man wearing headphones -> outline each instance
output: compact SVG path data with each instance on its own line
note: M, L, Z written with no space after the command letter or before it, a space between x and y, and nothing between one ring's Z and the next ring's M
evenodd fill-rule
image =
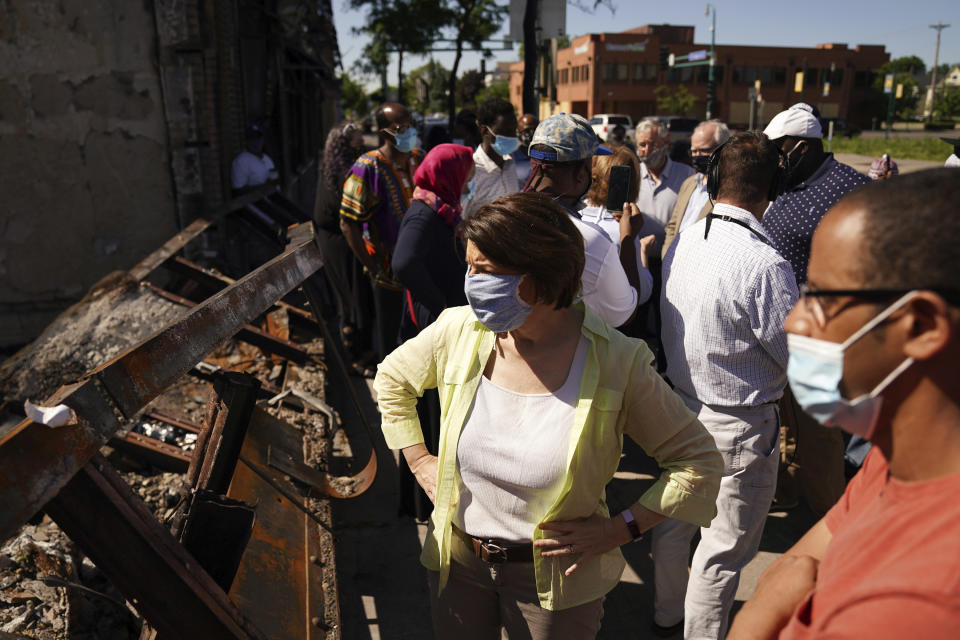
M787 346L783 323L799 294L791 266L774 248L760 222L769 203L783 190L786 178L780 152L764 133L749 131L734 135L712 154L708 168L708 193L715 204L712 212L679 234L663 259L664 288L661 295L662 339L667 362L666 374L681 397L712 434L725 461L716 517L702 533L687 574L690 544L697 527L672 519L655 527L652 542L655 579L654 633L667 637L683 627L686 640L724 638L742 567L755 556L774 491L779 457L779 420L776 406L786 384Z

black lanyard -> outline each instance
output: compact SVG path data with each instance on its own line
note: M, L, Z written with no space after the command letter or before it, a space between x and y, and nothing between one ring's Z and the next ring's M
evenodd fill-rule
M748 223L730 216L711 213L707 213L704 234L704 239L706 240L708 236L712 220L717 219L727 222L731 222L741 226L748 230L764 243L770 245L770 241L765 237L754 229L748 224Z

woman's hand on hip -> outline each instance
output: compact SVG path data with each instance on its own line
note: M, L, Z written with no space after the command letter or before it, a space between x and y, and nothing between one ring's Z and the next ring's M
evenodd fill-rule
M411 470L415 478L429 498L431 503L435 503L436 489L438 473L438 456L428 455L421 458L416 466L411 466Z
M596 513L588 517L575 520L540 523L539 528L549 532L548 537L533 541L534 546L540 549L544 557L563 556L574 556L574 563L564 572L568 577L591 558L601 555L630 541L632 537L624 520L618 515L611 518Z
M435 502L436 489L438 473L438 457L430 454L425 445L421 443L404 448L402 452L413 475L432 503Z

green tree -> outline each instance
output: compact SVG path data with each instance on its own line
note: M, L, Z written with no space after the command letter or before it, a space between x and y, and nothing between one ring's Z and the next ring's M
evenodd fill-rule
M509 102L509 82L504 80L492 83L491 85L487 86L480 90L476 97L476 103L480 104L488 100L495 99L501 99Z
M885 73L908 74L923 75L926 71L926 66L922 59L914 55L897 58L883 65L882 69L886 69Z
M410 71L406 79L406 94L411 100L424 114L434 112L445 112L447 107L447 85L449 72L439 63L431 59L428 63ZM428 90L426 100L420 100L417 90L418 79L422 79L426 84Z
M917 56L906 56L886 63L876 70L873 86L874 101L877 105L878 116L885 118L888 106L889 96L883 93L883 88L886 74L894 73L894 93L898 84L903 84L902 97L894 100L894 113L896 118L902 120L914 115L920 99L920 93L918 89L917 77L925 73L925 65Z
M955 88L938 92L934 110L936 115L941 118L953 118L960 117L960 89Z
M681 85L673 92L665 85L659 85L654 91L656 97L658 113L684 116L691 110L695 103L696 97L687 90L685 86Z
M447 0L448 6L449 25L454 32L455 48L455 58L448 79L447 94L448 127L452 132L456 109L457 75L464 48L468 44L474 49L482 49L483 41L490 38L498 29L507 8L498 4L493 0ZM489 56L491 52L484 50L482 55Z
M339 76L340 83L341 105L344 113L351 114L355 117L364 118L367 114L370 107L369 99L362 85L356 82L346 71Z
M370 36L370 41L364 50L365 55L361 65L365 72L385 73L390 53L396 53L398 62L397 79L398 102L405 103L403 60L405 54L423 54L429 50L438 37L441 28L450 22L450 12L444 7L438 7L436 0L347 0L351 9L367 9L366 25L354 29L354 33Z
M484 79L478 70L472 69L466 71L457 79L455 93L456 103L461 108L465 108L477 105L482 101L478 98L478 94L485 89Z

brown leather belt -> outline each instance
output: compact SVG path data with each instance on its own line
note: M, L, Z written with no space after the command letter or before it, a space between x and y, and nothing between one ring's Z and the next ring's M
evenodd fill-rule
M453 532L472 548L477 558L488 564L499 564L509 562L533 562L533 543L517 544L512 544L499 543L493 540L484 540L473 537L453 525Z

